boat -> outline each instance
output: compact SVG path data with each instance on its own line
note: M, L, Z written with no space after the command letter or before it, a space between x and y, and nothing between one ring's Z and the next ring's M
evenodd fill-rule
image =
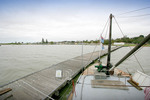
M137 70L134 74L130 74L116 68L120 65L120 64L135 52L148 41L150 40L150 34L145 37L143 41L142 41L136 46L127 54L114 65L112 65L110 60L111 56L111 46L112 24L112 20L114 16L111 14L110 13L109 20L110 18L109 33L109 39L108 52L107 63L105 66L100 60L100 58L98 63L93 65L92 68L87 68L86 70L90 73L86 73L86 71L83 72L80 76L75 86L75 90L74 88L72 94L73 95L71 99L74 100L150 100L150 76L145 74L142 72Z

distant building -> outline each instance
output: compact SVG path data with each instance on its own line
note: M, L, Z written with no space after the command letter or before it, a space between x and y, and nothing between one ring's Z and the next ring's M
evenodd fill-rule
M123 42L114 42L114 45L125 45L125 43Z

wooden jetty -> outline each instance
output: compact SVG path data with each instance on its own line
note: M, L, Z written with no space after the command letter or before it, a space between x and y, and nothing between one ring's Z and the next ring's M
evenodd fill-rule
M31 74L17 80L5 85L0 87L0 91L5 91L9 89L11 89L11 91L9 91L2 95L0 95L0 100L37 100L52 99L52 100L54 99L50 97L55 93L57 93L59 89L60 89L69 81L75 76L84 68L95 60L99 57L99 51L96 51L96 52L84 54L82 58L82 56L79 56L65 61L57 64L50 67L37 72ZM60 78L56 78L56 70L61 70L63 74L61 75L64 77ZM103 51L100 56L103 56L107 54L107 50L103 50ZM121 47L112 47L112 51L119 49ZM83 58L83 61L82 59Z

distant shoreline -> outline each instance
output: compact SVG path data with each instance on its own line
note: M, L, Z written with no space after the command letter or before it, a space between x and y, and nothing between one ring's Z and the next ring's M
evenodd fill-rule
M24 43L25 44L18 44L4 43L0 43L0 46L5 45L83 45L81 44L36 44L32 43L28 44ZM127 46L133 47L137 45L138 44L126 44L124 45L111 45L114 46L120 46L129 47ZM146 45L142 45L145 47L150 47L150 44L144 44ZM82 44L85 45L100 45L98 44ZM107 46L106 44L105 46Z

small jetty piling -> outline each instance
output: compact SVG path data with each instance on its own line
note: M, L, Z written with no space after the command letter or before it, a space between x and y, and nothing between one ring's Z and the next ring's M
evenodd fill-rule
M83 55L83 59L82 61L82 56L79 56L62 62L45 69L42 70L31 74L5 85L0 87L0 91L6 90L7 89L11 89L11 91L9 91L2 95L0 95L0 100L8 99L13 100L39 100L48 99L52 100L54 99L50 97L55 93L60 93L58 92L64 85L65 87L66 83L76 76L78 73L95 60L99 58L99 51L94 51L96 52L88 53ZM62 72L62 77L60 78L56 78L56 70L61 70ZM103 50L100 56L103 56L107 54L107 50ZM112 51L113 51L118 49L122 47L112 47Z

